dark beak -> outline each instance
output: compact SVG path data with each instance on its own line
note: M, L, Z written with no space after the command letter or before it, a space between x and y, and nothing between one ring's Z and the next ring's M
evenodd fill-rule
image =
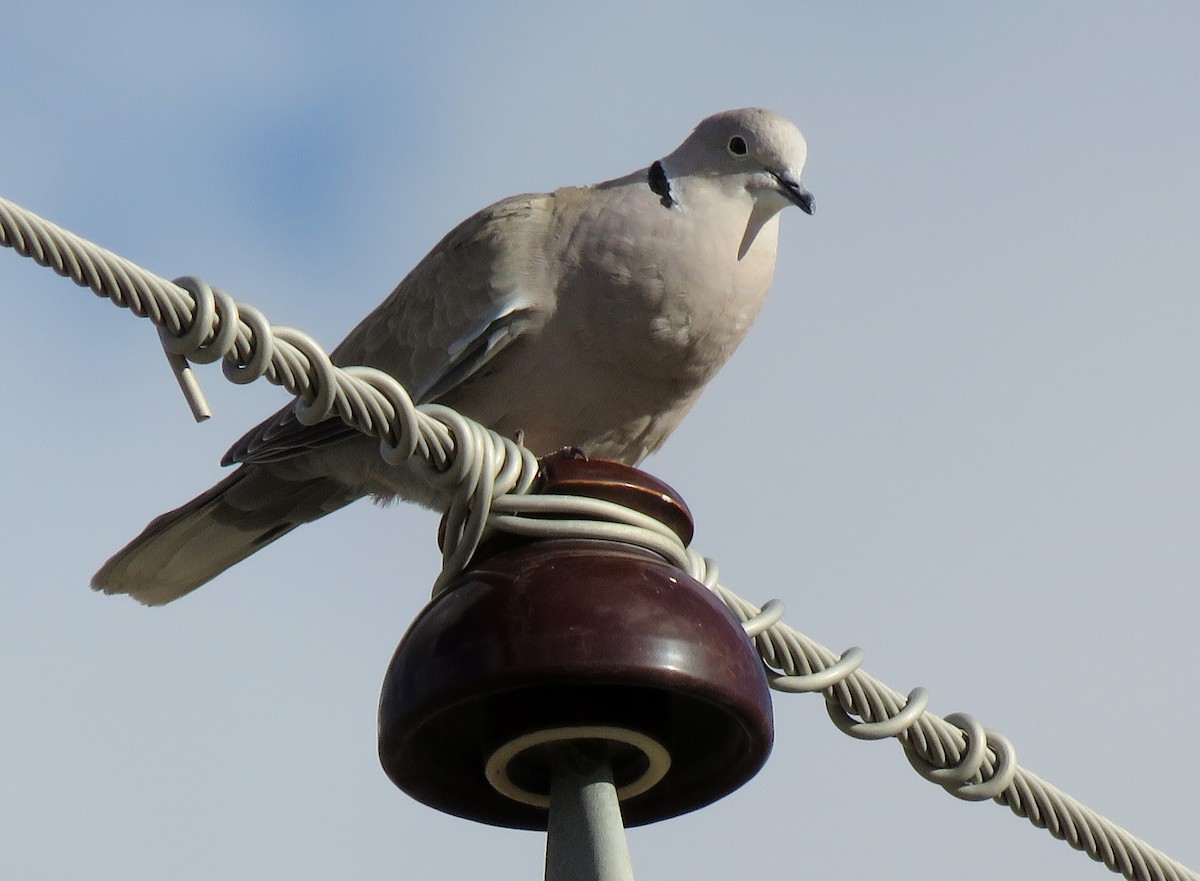
M807 214L813 215L815 211L815 200L812 194L802 186L800 182L785 174L771 172L779 184L781 192L794 204Z

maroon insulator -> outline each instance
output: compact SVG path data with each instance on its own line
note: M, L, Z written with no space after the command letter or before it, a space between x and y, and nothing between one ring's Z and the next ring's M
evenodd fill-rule
M379 749L382 766L396 785L416 799L445 812L499 826L545 830L554 750L571 741L607 747L626 826L645 824L697 809L735 790L762 768L773 739L771 703L761 660L734 615L702 585L657 554L620 542L588 540L537 540L505 538L482 548L469 568L419 614L397 648L384 682L379 713ZM616 463L561 454L544 459L538 492L606 498L658 518L687 541L693 532L690 512L671 488L641 471Z

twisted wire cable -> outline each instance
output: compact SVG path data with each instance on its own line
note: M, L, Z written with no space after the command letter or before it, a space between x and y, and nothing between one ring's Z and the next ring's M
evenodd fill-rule
M0 197L0 243L145 319L157 326L167 356L197 419L206 417L209 409L187 363L221 362L225 377L240 385L262 377L297 396L296 415L300 422L310 425L335 415L351 426L380 440L380 454L393 465L416 456L430 464L425 477L436 485L459 489L450 508L442 575L435 592L466 564L484 532L491 498L511 492L524 494L537 476L537 457L518 444L440 405L415 406L403 386L384 372L364 366L337 368L317 342L297 329L272 325L260 311L191 276L168 281Z
M418 456L430 462L430 479L457 490L447 516L442 573L434 589L436 595L466 565L481 539L493 529L539 536L594 538L626 542L654 551L701 582L731 609L762 656L771 688L787 693L822 692L831 721L843 732L859 739L897 738L916 773L963 800L993 800L1132 881L1200 881L1199 875L1018 765L1009 740L961 712L943 718L928 711L929 693L918 687L905 696L862 671L863 653L857 646L839 655L781 622L784 605L773 599L760 608L719 584L717 565L680 541L666 525L614 503L568 496L526 495L537 474L537 461L528 450L444 406L414 406L406 390L390 376L368 367L337 368L314 340L295 329L271 325L262 313L191 276L169 282L0 197L0 243L155 324L173 369L198 419L208 411L188 364L221 361L226 378L242 384L262 376L298 396L297 416L309 425L334 415L380 441L381 454L391 463Z

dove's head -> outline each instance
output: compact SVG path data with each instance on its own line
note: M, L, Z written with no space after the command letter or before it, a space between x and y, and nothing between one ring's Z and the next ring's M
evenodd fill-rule
M807 157L807 145L800 131L787 119L771 111L759 108L746 108L718 113L703 120L686 140L662 162L669 174L725 178L748 190L759 206L773 214L791 203L811 215L815 209L814 197L799 182Z

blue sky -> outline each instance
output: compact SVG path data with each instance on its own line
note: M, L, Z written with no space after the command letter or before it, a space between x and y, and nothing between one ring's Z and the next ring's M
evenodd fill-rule
M952 4L679 3L398 5L50 3L4 11L1 194L166 276L197 274L332 347L456 221L503 195L619 176L668 152L708 112L756 103L785 113L807 133L817 216L785 215L773 296L751 336L669 444L645 466L681 490L698 518L697 545L720 561L725 583L752 599L783 598L789 622L832 647L863 646L868 669L900 690L928 686L935 712L969 711L1013 740L1022 763L1191 866L1199 866L1193 799L1195 710L1183 700L1200 662L1194 599L1200 579L1200 421L1196 223L1200 74L1194 46L1200 11L1187 3ZM357 505L293 534L183 601L158 611L88 591L90 573L150 519L215 482L225 447L285 399L271 386L231 387L211 368L200 373L217 417L194 426L148 326L8 251L0 255L0 360L9 382L0 507L7 562L0 609L0 873L13 878L409 877L538 877L544 840L444 817L400 795L378 769L373 728L379 685L392 650L436 577L435 516L412 508ZM644 878L862 875L1099 878L1106 870L994 805L958 803L912 774L895 743L862 744L836 732L815 697L778 696L775 755L746 788L705 811L630 833L635 870Z

